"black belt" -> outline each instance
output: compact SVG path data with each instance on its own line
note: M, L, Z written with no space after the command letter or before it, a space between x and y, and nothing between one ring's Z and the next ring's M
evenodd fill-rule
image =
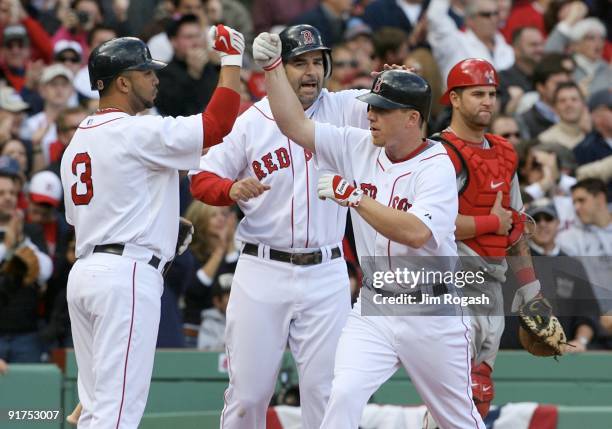
M93 253L104 253L113 254L117 255L122 256L125 248L125 244L107 244L103 245L98 245L94 246ZM148 262L149 265L156 269L158 269L160 265L161 259L155 255L152 255L151 259ZM172 261L168 261L165 265L162 272L164 276Z
M290 263L296 265L311 265L320 264L323 260L323 253L319 250L308 253L293 253L270 249L269 252L269 258L272 260ZM250 243L246 243L242 251L242 253L258 257L258 245ZM331 250L331 259L335 259L341 257L341 253L340 248L337 246Z
M414 297L414 302L421 302L422 300L423 291L421 290L416 291L412 292L393 292L382 290L377 290L376 292L385 297L389 297L410 296ZM444 294L448 293L448 287L444 284L434 284L432 290L434 298Z

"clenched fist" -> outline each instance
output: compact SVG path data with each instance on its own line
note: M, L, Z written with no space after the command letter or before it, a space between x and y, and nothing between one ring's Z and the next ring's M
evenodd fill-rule
M281 58L282 46L280 38L277 34L263 32L256 37L253 44L253 57L256 63L264 69L264 70L269 71L281 64Z
M249 178L243 179L234 183L231 188L229 194L230 198L234 201L247 201L252 198L255 198L262 194L266 191L270 189L270 185L264 185L256 179L251 177Z
M326 174L319 178L317 190L318 189L318 197L322 199L330 198L342 206L357 207L364 195L363 190L357 188L349 184L347 180L338 175Z
M219 25L210 28L210 38L213 42L213 49L219 54L222 66L242 66L242 58L245 46L244 36L236 30L227 26L219 24Z

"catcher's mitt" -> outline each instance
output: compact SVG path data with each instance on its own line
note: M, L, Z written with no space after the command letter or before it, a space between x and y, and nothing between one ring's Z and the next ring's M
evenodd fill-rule
M14 278L21 281L22 285L29 285L35 282L39 275L40 269L38 259L34 251L28 247L24 246L15 250L15 251L11 259L6 262L3 268L3 271Z
M552 308L548 301L542 297L536 297L523 305L519 310L519 317L521 326L519 329L519 338L523 347L532 354L536 356L558 356L563 354L562 346L567 343L564 331L558 319L552 313Z

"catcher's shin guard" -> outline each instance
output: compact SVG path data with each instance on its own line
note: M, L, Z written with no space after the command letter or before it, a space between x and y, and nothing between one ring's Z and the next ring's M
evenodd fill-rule
M489 365L483 362L477 365L472 364L471 375L471 382L473 399L479 413L483 419L488 413L492 399L494 398L494 388L493 381L491 377L492 369Z

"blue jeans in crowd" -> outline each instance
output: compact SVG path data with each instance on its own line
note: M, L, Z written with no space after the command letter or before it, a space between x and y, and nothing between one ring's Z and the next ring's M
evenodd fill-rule
M37 363L41 361L42 345L37 332L32 333L16 334L0 334L0 359L2 359L9 363Z

